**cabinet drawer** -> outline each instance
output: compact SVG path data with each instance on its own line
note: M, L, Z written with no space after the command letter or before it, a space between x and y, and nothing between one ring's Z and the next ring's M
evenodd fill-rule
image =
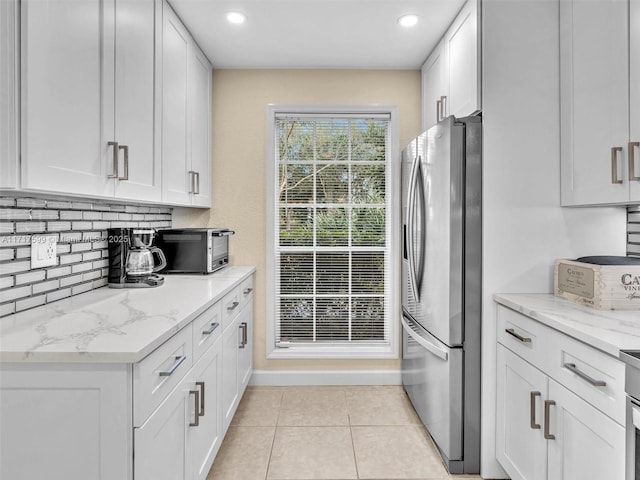
M193 364L192 355L192 326L190 325L181 330L140 362L134 365L133 372L134 426L141 426L149 415L167 396L189 370Z
M242 294L239 286L238 286L225 295L221 301L222 307L222 316L221 314L223 330L227 328L241 309L241 300Z
M609 355L566 335L559 333L559 341L554 349L549 375L561 384L610 417L621 425L625 425L625 399L624 382L625 374L623 362Z
M555 332L550 328L519 313L505 307L499 306L497 313L497 341L534 365L543 370L550 350L551 338Z
M216 339L220 337L222 329L222 302L217 302L196 318L192 323L193 329L192 335L193 337L193 362L195 363L209 347L215 343Z
M241 303L240 308L242 308L253 299L253 275L243 281L240 285L241 299Z

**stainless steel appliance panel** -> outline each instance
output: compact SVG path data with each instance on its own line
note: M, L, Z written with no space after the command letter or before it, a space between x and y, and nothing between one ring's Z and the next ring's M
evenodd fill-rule
M463 351L461 347L451 348L439 341L405 314L402 320L403 332L403 347L402 370L403 385L421 419L440 450L449 469L455 471L449 463L462 459L463 418L463 395L462 389Z

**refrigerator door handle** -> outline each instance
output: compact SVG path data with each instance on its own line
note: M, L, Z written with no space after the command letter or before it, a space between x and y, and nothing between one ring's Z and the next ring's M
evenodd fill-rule
M418 293L420 292L424 275L426 228L426 221L424 213L425 203L425 195L421 164L422 160L419 155L416 179L416 187L418 194L418 201L420 217L420 235L418 253L418 260L417 271L415 276L416 282L416 289Z
M415 269L415 262L414 235L415 196L416 176L419 164L419 156L414 161L411 172L409 187L407 220L408 232L408 258L409 274L412 291L416 300L419 301L419 290L417 287L417 281Z
M420 345L436 356L445 361L449 360L448 359L448 352L444 349L426 339L413 330L409 324L405 315L403 315L402 320L402 325L405 331Z

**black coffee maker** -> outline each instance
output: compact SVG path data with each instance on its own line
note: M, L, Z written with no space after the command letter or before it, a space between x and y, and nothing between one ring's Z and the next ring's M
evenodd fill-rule
M161 286L164 282L164 277L154 274L166 266L166 259L163 253L158 247L152 246L156 231L151 228L113 228L108 230L108 243L109 261L108 286L112 288L140 288ZM155 261L156 257L159 262Z

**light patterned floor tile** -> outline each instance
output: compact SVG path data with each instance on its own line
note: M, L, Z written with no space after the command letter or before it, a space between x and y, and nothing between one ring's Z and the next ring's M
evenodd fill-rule
M348 426L349 422L346 403L346 395L343 389L330 387L326 388L321 387L310 389L289 389L284 393L278 422L278 426Z
M406 394L401 388L382 388L378 389L346 389L347 407L351 425L371 426L376 425L417 425L421 423Z
M230 426L206 480L265 480L275 431L275 427L238 427Z
M283 394L283 390L247 390L244 395L232 420L231 425L242 426L276 426L281 405Z

